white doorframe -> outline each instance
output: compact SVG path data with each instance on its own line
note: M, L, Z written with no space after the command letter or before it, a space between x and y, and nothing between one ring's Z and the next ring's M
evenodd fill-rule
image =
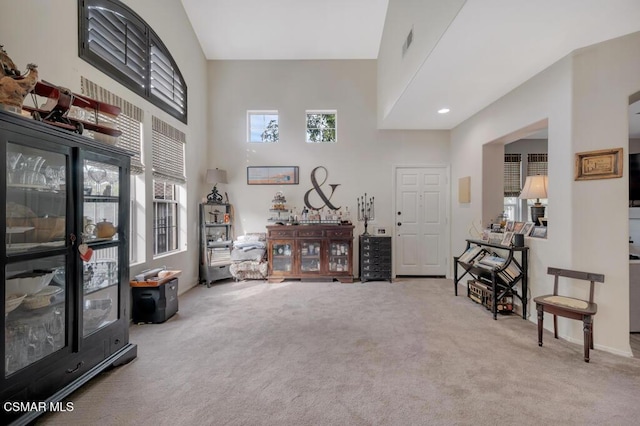
M396 243L397 237L396 228L398 220L397 219L396 179L398 170L405 168L436 168L444 170L447 181L447 190L445 194L445 201L447 225L445 229L444 244L442 255L446 256L447 261L446 278L451 278L451 263L452 261L450 249L451 245L450 239L451 231L451 188L450 165L442 164L405 164L401 165L393 165L391 186L392 200L392 207L391 216L393 221L392 226L393 237L392 238L392 275L395 280L396 276L396 260L397 252Z

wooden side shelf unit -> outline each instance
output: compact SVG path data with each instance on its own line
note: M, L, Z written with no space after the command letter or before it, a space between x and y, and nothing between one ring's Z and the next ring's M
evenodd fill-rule
M458 296L458 282L467 275L479 282L485 287L489 289L490 299L488 305L493 313L493 318L497 320L498 302L507 297L516 297L522 302L522 318L526 320L527 314L528 290L528 247L514 247L495 244L480 240L467 239L466 249L463 254L454 257L454 294ZM467 296L479 302L471 293L470 286L467 286ZM459 266L464 272L458 277ZM520 282L520 292L517 286Z

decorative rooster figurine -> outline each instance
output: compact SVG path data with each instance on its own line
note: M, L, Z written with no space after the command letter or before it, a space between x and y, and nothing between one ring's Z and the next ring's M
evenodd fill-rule
M23 102L25 98L34 88L38 80L38 73L36 64L29 64L24 75L21 76L15 65L2 46L0 46L0 69L2 74L0 76L0 104L7 106L19 112L21 111Z

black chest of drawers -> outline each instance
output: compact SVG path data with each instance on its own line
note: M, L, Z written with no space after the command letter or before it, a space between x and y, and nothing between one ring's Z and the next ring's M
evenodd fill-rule
M392 252L391 237L387 236L359 235L359 260L360 280L363 282L374 280L388 280L392 283Z

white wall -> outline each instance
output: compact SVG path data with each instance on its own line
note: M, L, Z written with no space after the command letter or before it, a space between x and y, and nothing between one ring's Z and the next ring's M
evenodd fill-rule
M19 68L24 69L29 62L37 63L40 78L80 93L80 77L84 76L143 109L145 113L145 126L143 155L147 166L145 175L146 191L144 202L148 207L152 204L151 169L151 116L155 115L187 134L186 158L187 202L188 206L195 206L204 190L199 178L205 168L206 157L201 154L207 150L206 118L207 94L206 61L180 2L171 0L128 0L124 2L147 22L161 38L179 67L188 86L188 104L189 124L185 125L134 94L78 57L77 0L40 1L34 0L24 0L5 7L0 16L0 41L9 55ZM145 263L131 267L132 275L144 269L165 265L184 270L180 280L180 294L197 283L198 265L197 226L189 226L183 252L152 261L152 208L145 208L146 228L143 235L146 240ZM197 208L188 208L186 222L190 224L197 223Z
M283 191L290 207L302 208L304 194L311 189L310 174L313 168L324 165L330 175L323 187L324 193L330 193L328 183L340 184L330 201L337 206L348 207L351 212L356 211L356 198L366 193L376 198L376 221L372 225L393 229L393 165L449 164L449 131L406 131L376 130L376 62L371 60L353 60L348 61L213 61L209 62L210 138L213 149L210 153L208 167L226 169L230 183L220 189L227 191L236 213L236 234L265 231L271 200L276 191ZM277 109L279 113L280 142L275 144L250 144L246 142L246 111L255 109ZM337 144L309 144L305 142L305 113L306 109L337 109ZM280 186L246 184L246 166L300 166L300 184ZM363 233L363 224L357 223L356 234Z
M547 240L527 239L531 250L530 280L531 297L552 292L552 282L546 275L546 268L550 266L604 273L606 282L596 287L596 298L599 308L595 321L595 347L630 356L628 307L628 176L625 166L623 178L591 181L573 181L574 152L620 147L628 151L628 97L640 88L640 59L637 54L640 43L640 34L634 34L581 50L561 60L463 123L452 131L452 178L472 174L472 193L481 189L483 174L478 159L483 145L540 120L548 118L549 182L549 232ZM454 252L461 252L468 223L482 214L482 202L472 202L472 206L453 206L452 247ZM562 336L577 342L582 342L582 326L575 321L559 320L559 331ZM571 293L582 296L587 296L576 283L567 283ZM530 320L535 322L535 307L530 304ZM553 324L548 319L545 324L548 329Z

